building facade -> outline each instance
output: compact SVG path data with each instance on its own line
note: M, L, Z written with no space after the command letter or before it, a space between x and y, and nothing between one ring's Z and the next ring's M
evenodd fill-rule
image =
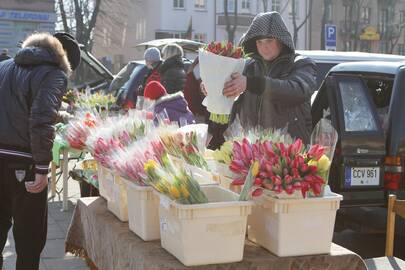
M43 31L51 33L55 31L55 27L56 17L54 8L55 4L55 0L27 0L23 1L9 0L0 0L0 50L6 47L9 51L10 55L14 55L18 49L17 45L20 41L24 40L26 36L36 31L39 32Z
M314 6L313 15L311 18L311 30L309 32L311 43L310 49L324 49L325 41L322 34L324 31L325 24L336 26L336 50L343 51L359 51L379 53L405 54L405 50L404 46L405 42L405 0L314 0Z
M99 17L95 30L93 51L97 58L102 59L105 64L112 66L113 72L117 71L121 66L131 60L143 58L143 48L136 49L134 45L150 40L162 38L185 38L203 42L228 40L228 34L226 30L227 21L224 10L224 0L145 0L129 1L125 5L123 0L120 6L105 4L110 1L103 1L101 9L111 14L117 14L115 22L108 20L105 16ZM233 41L237 43L242 35L247 29L254 17L261 12L275 10L281 13L289 29L293 34L293 14L295 14L297 26L303 23L309 10L308 0L294 0L296 13L292 11L292 1L288 0L237 0L237 25ZM297 35L297 48L303 49L307 47L309 42L308 38L309 23L304 23ZM234 12L236 0L228 0L228 20L232 27L235 20Z

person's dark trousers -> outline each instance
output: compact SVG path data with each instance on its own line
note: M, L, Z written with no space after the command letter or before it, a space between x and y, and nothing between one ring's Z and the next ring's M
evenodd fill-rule
M208 149L215 150L219 149L225 141L224 134L228 127L228 124L221 124L213 122L209 120L208 125L208 131L212 136L212 138L207 147Z
M9 230L13 224L13 232L15 243L15 247L17 255L16 270L34 270L39 269L40 255L46 243L47 227L47 187L42 192L35 194L30 193L26 191L24 181L33 181L35 176L32 166L26 164L13 162L0 159L0 270L3 262L2 253L6 243Z

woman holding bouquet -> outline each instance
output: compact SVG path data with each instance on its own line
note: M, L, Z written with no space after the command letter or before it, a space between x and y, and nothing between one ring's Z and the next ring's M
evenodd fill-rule
M232 74L232 80L225 84L223 94L228 97L234 97L239 96L232 109L232 119L238 116L243 126L259 126L263 128L284 128L286 125L291 136L301 138L305 143L309 143L312 126L310 99L316 87L317 67L311 59L296 55L292 38L282 18L278 12L269 12L257 14L248 30L243 36L240 43L246 53L251 54L252 60L246 65L243 75L238 73Z

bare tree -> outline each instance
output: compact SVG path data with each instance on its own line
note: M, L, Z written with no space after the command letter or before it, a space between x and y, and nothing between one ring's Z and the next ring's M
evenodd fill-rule
M294 1L291 1L292 12L293 32L293 36L294 44L296 44L298 39L298 34L300 30L307 22L310 17L312 12L312 8L313 0L309 0L309 4L308 8L305 12L305 17L299 25L298 26L297 21L298 9L296 5L297 4L296 0L292 0Z
M235 34L237 26L238 16L237 12L238 10L238 1L236 0L234 0L234 5L233 20L231 24L230 17L228 11L228 0L224 0L224 13L226 24L226 31L228 35L228 41L232 42L233 43L235 38Z
M323 3L323 11L321 33L321 46L320 46L322 50L325 50L325 26L328 22L328 10L332 4L332 0L324 0Z
M365 0L352 0L352 15L351 13L352 18L351 22L352 22L350 26L352 27L352 35L353 45L351 49L355 51L357 51L359 42L359 36L361 29L360 30L361 13Z
M402 22L396 23L396 18L395 14L397 9L398 0L380 0L379 2L380 8L380 12L387 12L386 16L386 20L382 29L381 35L381 39L387 43L387 47L385 52L391 53L392 54L402 34L402 32L405 26Z
M91 50L91 42L93 30L96 24L97 18L100 10L100 6L101 0L58 0L58 9L61 19L63 26L63 30L74 35L79 43L83 44L89 50Z

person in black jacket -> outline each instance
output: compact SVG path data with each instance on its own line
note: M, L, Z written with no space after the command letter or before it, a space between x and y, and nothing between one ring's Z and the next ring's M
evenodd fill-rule
M318 71L314 60L296 54L292 38L281 16L277 11L257 14L249 28L240 41L245 53L250 54L252 58L247 64L243 75L236 73L232 75L232 80L225 84L223 94L229 97L240 96L233 106L232 119L238 116L243 126L247 126L267 128L283 128L287 126L289 134L300 139L309 144L312 127L311 108L310 102L317 85L316 80Z
M162 50L162 55L164 62L159 66L158 71L160 75L160 82L165 88L168 94L172 94L179 91L183 91L186 83L186 74L184 65L182 60L183 56L183 50L179 45L175 44L167 44Z
M22 48L13 59L6 60L0 64L0 255L5 246L9 229L13 224L13 230L17 255L16 270L28 269L34 270L39 268L40 255L45 244L47 231L47 203L48 169L52 156L51 152L54 136L54 125L67 85L67 79L71 72L80 64L80 51L77 41L71 36L64 33L58 33L53 36L46 33L40 33L29 36L23 43ZM4 259L0 256L0 268Z

